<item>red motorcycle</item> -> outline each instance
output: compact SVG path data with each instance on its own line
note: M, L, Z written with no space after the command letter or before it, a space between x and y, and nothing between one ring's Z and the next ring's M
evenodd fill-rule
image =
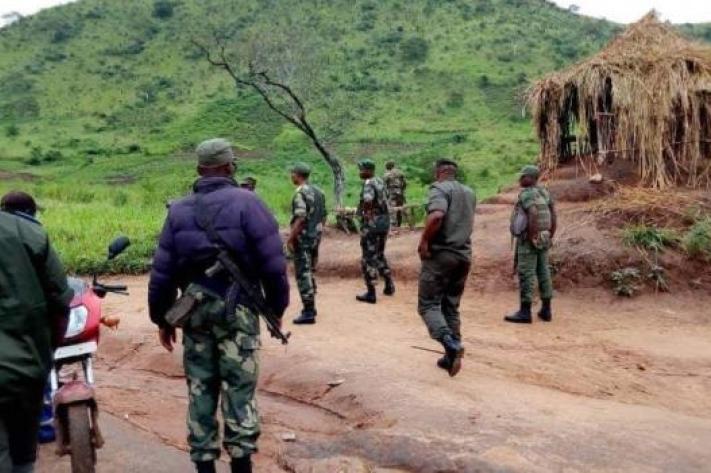
M98 347L101 323L111 326L119 321L102 318L101 309L102 299L109 293L128 295L127 287L123 285L111 285L99 283L95 274L90 285L78 278L69 278L69 283L74 291L74 298L71 304L71 311L63 340L54 353L54 362L50 375L51 392L54 405L57 451L58 455L71 455L72 473L95 473L96 451L105 444L98 425L98 408L95 395L94 384L93 359ZM107 261L112 260L126 249L131 243L127 237L119 237L110 244Z

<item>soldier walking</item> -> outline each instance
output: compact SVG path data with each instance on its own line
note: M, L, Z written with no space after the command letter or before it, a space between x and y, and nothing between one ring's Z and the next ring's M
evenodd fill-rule
M375 175L375 163L367 158L358 163L361 178L363 182L358 209L358 214L361 220L361 245L362 253L361 266L367 290L364 294L357 295L356 299L361 302L375 304L377 300L375 289L380 274L385 280L384 294L390 296L396 292L390 269L384 254L385 248L390 227L390 217L386 190L383 180Z
M221 454L216 410L220 397L224 422L223 445L231 456L231 472L252 472L251 456L256 450L260 429L255 396L258 375L259 321L251 302L241 289L235 293L233 284L226 272L210 276L205 272L215 264L218 247L227 248L246 278L260 284L272 311L280 317L288 305L289 291L283 247L275 219L256 194L240 188L234 180L235 160L229 143L221 138L202 142L197 149L199 178L194 185L194 194L173 203L170 207L154 258L148 295L151 320L159 327L159 341L170 352L176 340L176 329L166 321L166 313L176 301L178 288L182 294L178 307L187 307L187 319L183 324L184 367L189 391L188 422L190 455L199 473L215 473L215 461Z
M400 227L402 223L402 218L403 212L401 208L406 202L405 192L407 185L407 181L405 176L400 169L396 168L394 161L388 161L386 164L386 171L383 178L388 194L388 199L391 210L395 208L396 226Z
M428 329L430 336L441 343L445 351L445 355L437 361L437 366L447 371L450 376L455 376L460 370L464 349L461 344L460 315L459 310L460 302L470 270L472 254L471 240L476 202L474 191L456 180L457 164L451 160L443 159L437 162L435 174L436 181L430 188L428 197L426 225L422 235L418 250L422 263L419 279L418 298L418 311Z
M303 306L302 312L293 322L297 324L315 324L317 312L315 305L315 299L316 287L314 274L325 211L325 200L322 192L309 183L311 171L308 165L300 163L292 167L291 174L292 183L297 187L292 200L292 208L291 231L287 243L288 250L293 255L295 275Z
M520 174L520 185L523 189L520 193L511 218L511 232L516 241L516 269L519 277L520 309L516 312L505 317L506 322L519 323L532 323L531 309L534 292L534 283L537 278L542 305L537 317L549 323L552 319L551 301L553 296L553 289L549 265L548 252L557 228L557 219L554 203L548 190L538 185L539 171L538 166L528 165L523 168Z

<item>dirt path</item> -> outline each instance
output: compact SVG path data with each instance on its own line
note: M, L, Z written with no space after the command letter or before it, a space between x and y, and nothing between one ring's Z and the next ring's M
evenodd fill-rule
M257 464L259 472L421 472L511 471L516 472L703 472L711 462L711 326L710 297L697 292L621 301L597 289L565 293L557 301L555 322L524 327L504 325L500 319L515 299L515 292L468 291L463 306L463 329L468 351L463 372L453 380L433 365L438 355L418 348L438 350L437 344L429 340L415 311L416 289L412 283L401 284L397 295L373 307L354 303L353 296L360 288L359 280L330 278L319 283L319 323L312 327L287 327L295 333L287 350L265 338L260 393L264 432ZM184 416L186 396L179 354L166 354L159 349L145 310L145 278L130 279L131 299L110 298L107 310L124 315L119 332L104 332L98 378L103 409L172 451L185 448ZM114 472L110 456L103 471ZM121 448L122 436L108 439ZM296 441L283 440L294 433Z

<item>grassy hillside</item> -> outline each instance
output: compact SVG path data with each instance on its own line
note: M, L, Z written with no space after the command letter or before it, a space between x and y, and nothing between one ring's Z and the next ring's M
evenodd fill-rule
M521 164L534 159L538 148L516 97L534 78L594 52L616 32L617 25L574 15L541 0L299 0L131 0L81 0L76 3L48 10L0 30L0 169L2 177L24 172L25 180L0 180L0 190L23 188L35 193L45 208L42 216L72 270L93 270L108 238L125 232L138 243L119 270L143 270L163 218L165 202L188 191L194 170L191 151L200 140L216 136L228 137L241 151L240 175L256 175L260 193L284 223L292 190L285 169L299 159L315 165L314 181L330 189L330 178L318 155L298 133L264 106L260 99L248 90L237 90L224 74L208 66L189 41L216 21L227 22L238 34L259 31L299 31L299 38L321 59L308 80L294 85L305 98L317 128L325 134L348 168L348 204L354 205L359 185L353 163L366 155L381 163L393 158L411 175L410 202L420 202L426 188L429 164L436 156L454 156L462 162L467 181L484 197L512 178ZM709 31L701 27L689 32L704 37Z

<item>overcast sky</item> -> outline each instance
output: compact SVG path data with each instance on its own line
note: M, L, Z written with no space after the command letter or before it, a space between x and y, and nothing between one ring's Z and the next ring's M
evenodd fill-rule
M572 4L578 5L581 13L596 17L604 17L611 20L623 23L627 23L637 20L650 10L655 9L661 13L663 19L677 23L694 22L711 22L711 0L553 0L565 9ZM67 2L72 0L0 0L0 15L10 12L17 11L25 15L33 13L43 8ZM129 0L113 0L118 1L131 1Z

